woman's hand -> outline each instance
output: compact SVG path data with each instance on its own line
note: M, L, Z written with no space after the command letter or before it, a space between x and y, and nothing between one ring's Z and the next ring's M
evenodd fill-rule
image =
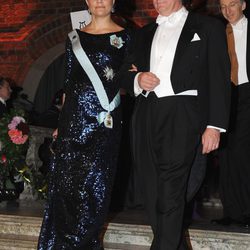
M58 129L55 129L53 133L52 134L53 140L56 140L58 135Z

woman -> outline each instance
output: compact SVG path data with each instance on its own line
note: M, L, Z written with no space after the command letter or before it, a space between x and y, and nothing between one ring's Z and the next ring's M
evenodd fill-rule
M82 30L70 33L66 45L67 65L65 87L65 102L59 120L58 133L54 158L51 164L48 199L38 245L38 250L56 249L61 250L65 249L97 250L104 249L100 237L109 207L110 197L116 166L120 140L121 130L119 99L119 86L113 82L113 77L117 72L127 52L131 38L129 32L113 22L110 16L114 2L110 0L87 0L87 4L92 15L92 22ZM105 102L108 98L109 103L108 108ZM89 73L88 68L92 69Z

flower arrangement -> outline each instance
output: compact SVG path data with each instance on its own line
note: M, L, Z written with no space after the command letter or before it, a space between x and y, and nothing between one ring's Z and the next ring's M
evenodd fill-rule
M27 142L29 129L26 123L24 118L19 116L16 116L12 118L11 122L8 126L9 129L8 134L12 142L17 145L25 144Z
M3 117L0 120L0 154L1 158L0 163L0 174L1 178L8 178L16 170L16 166L20 163L25 163L25 158L28 146L28 140L29 128L24 118L25 114L22 110L12 109L9 113L5 113Z
M15 189L15 182L19 182L22 181L26 183L31 186L34 192L38 191L39 193L40 187L44 185L41 183L41 179L38 173L32 167L26 164L26 156L29 144L29 127L26 121L26 117L25 112L21 109L15 108L4 114L2 118L0 118L0 177L1 179L0 184L2 184L1 189Z

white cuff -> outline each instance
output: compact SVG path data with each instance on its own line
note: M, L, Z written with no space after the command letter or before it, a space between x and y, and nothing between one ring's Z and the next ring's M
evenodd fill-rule
M208 124L207 128L213 128L219 130L221 132L226 132L226 130L222 128L217 127L209 125Z
M138 72L140 73L137 73L134 79L134 92L135 96L137 96L142 93L143 89L141 88L140 87L138 81L139 74L142 72Z

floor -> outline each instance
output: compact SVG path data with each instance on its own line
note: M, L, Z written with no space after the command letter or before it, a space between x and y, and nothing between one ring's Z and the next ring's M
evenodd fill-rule
M231 232L250 233L250 229L245 229L238 225L234 225L226 226L215 225L210 222L212 218L213 219L222 218L222 209L220 205L214 206L208 206L200 203L196 203L194 211L192 214L192 221L189 227L195 229ZM9 202L3 201L0 204L0 214L16 215L27 216L42 217L43 213L44 205L44 201L40 200L36 201L24 200L18 200ZM124 208L119 211L110 211L108 221L115 223L133 224L146 225L148 224L147 217L143 208L141 206L136 208Z

